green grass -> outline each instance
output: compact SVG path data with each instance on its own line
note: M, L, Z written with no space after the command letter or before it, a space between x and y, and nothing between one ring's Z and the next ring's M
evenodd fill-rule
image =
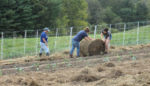
M125 34L124 45L128 46L129 45L136 45L137 43L137 28L135 29L133 29L125 32ZM146 26L144 27L140 27L139 32L139 37L138 44L142 44L149 43L150 42L149 38L150 38L149 32L150 34L150 27ZM113 34L113 38L111 42L112 45L122 46L123 44L123 32L119 32L121 33L117 33Z
M40 39L38 39L38 48L37 45L37 38L27 38L25 39L26 41L26 45L25 54L24 52L24 38L20 38L12 39L5 38L4 41L3 50L4 54L3 55L4 59L14 58L18 57L34 55L36 54L36 47L39 53L40 48L40 44L39 43ZM58 37L49 37L48 44L49 42L49 46L51 53L60 51L65 49L69 49L70 36L62 36ZM137 43L137 32L137 28L130 30L125 32L125 36L124 45L136 45ZM138 43L141 44L145 44L150 42L149 38L150 38L149 32L150 34L150 28L147 26L144 27L140 27L139 36L139 41ZM123 32L118 32L120 33L113 33L112 35L113 37L111 41L111 45L118 46L122 46L123 44ZM89 34L90 37L94 38L94 35L93 34ZM96 38L100 38L100 34L98 34L97 33ZM55 41L56 43L56 48L55 45ZM0 39L0 43L1 45L1 41ZM0 51L1 53L1 49Z
M38 39L38 45L37 42L37 38L27 38L25 39L21 38L18 38L14 39L4 39L3 52L4 52L3 55L4 59L14 58L24 56L31 55L35 55L36 53L36 48L38 53L40 49L40 42L39 44L40 39ZM59 51L63 49L68 48L69 46L70 37L68 36L63 36L59 37L49 37L48 41L49 41L48 43L51 53L56 52L54 51ZM24 49L24 40L26 41L25 43L26 47L25 48L25 52ZM1 45L1 40L0 43ZM56 44L55 43L56 40ZM56 47L54 46L56 45ZM1 53L1 49L0 51Z

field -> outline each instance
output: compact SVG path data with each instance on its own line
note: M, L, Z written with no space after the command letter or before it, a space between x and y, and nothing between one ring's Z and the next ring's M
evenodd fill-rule
M4 35L3 55L3 59L7 59L20 57L25 56L33 56L38 53L40 48L39 39L35 38L25 38L27 39L21 38L5 38L5 34ZM140 27L139 31L139 35L137 36L137 28L126 31L124 35L123 30L122 32L114 33L112 34L113 38L111 42L111 45L116 46L120 46L127 45L125 46L132 45L136 45L138 41L138 44L145 44L150 42L149 38L150 38L149 32L150 32L149 26L142 26L144 27ZM65 49L69 49L70 37L71 36L60 36L56 37L52 36L49 36L49 46L51 53L57 52L61 51ZM100 34L98 33L96 34L96 38L100 38ZM90 34L89 35L90 37L94 38L93 32ZM137 37L138 37L139 40L137 40ZM97 32L101 32L99 31L98 31ZM1 44L1 40L0 42Z
M27 57L15 59L7 60L0 61L0 70L1 68L0 75L0 85L3 86L149 86L150 84L150 68L149 70L150 62L149 64L150 58L150 44L146 44L148 45L142 45L123 47L111 47L111 50L109 54L89 57L84 57L69 59L68 56L68 51L60 52L50 56L51 57L46 57L38 58L37 56L31 57Z
M150 86L150 0L0 0L0 86ZM76 36L81 39L80 43L74 40ZM46 41L46 46L40 41ZM87 35L89 38L84 37L83 35ZM85 30L85 33L80 32ZM103 34L103 38L101 37Z
M38 51L40 47L38 43L39 39L33 38L27 38L25 39L21 38L11 39L4 39L4 56L6 60L0 60L0 86L150 86L150 68L149 70L150 62L150 47L149 40L150 36L149 34L150 30L148 26L144 27L140 27L139 33L138 37L137 35L137 29L134 29L126 31L125 34L123 32L113 33L113 38L111 42L110 53L102 55L93 56L87 57L73 58L69 59L69 52L68 48L69 46L70 36L49 37L49 43L50 47L52 54L48 57L44 56L42 57L34 56ZM96 38L100 38L100 36L97 32ZM94 34L89 34L89 36L94 38ZM26 47L24 47L24 40L25 42ZM136 38L139 37L139 42ZM19 56L21 58L15 58ZM135 45L138 43L140 45Z

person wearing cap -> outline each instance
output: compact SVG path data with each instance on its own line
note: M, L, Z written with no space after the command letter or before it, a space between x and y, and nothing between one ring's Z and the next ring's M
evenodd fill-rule
M88 34L90 31L88 27L85 28L85 29L78 32L72 40L72 47L70 53L70 58L73 58L73 53L75 48L77 48L77 57L80 57L80 41L83 39L88 40L92 40L92 38L88 37Z
M48 36L47 35L50 30L48 30L50 29L46 27L45 29L44 27L44 31L41 33L40 42L40 47L41 45L39 56L42 56L43 51L45 51L47 57L48 55L49 57L50 52L49 54L48 41Z
M111 32L107 29L109 28L105 28L104 31L103 29L100 36L101 38L105 43L105 54L107 54L109 50L109 47L110 41L112 38Z

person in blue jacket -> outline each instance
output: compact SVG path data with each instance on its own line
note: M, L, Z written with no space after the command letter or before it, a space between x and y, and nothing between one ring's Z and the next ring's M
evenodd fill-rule
M111 32L107 29L109 28L105 28L104 31L103 29L100 36L101 38L105 43L105 54L107 54L109 50L109 47L110 41L112 38Z
M73 58L73 53L75 48L77 48L77 57L80 57L80 41L83 39L88 40L92 40L92 38L88 37L88 34L90 31L88 27L84 28L86 29L80 31L76 34L72 40L72 47L70 53L70 58Z
M41 33L40 42L40 47L41 45L39 56L42 56L43 51L45 51L47 57L48 56L50 55L48 44L48 36L47 35L50 30L48 30L50 29L46 27L45 29L44 27L44 31Z

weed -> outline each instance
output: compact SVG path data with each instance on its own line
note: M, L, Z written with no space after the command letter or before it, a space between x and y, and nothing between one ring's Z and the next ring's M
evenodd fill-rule
M110 61L109 57L105 57L103 61L105 62L109 62Z

